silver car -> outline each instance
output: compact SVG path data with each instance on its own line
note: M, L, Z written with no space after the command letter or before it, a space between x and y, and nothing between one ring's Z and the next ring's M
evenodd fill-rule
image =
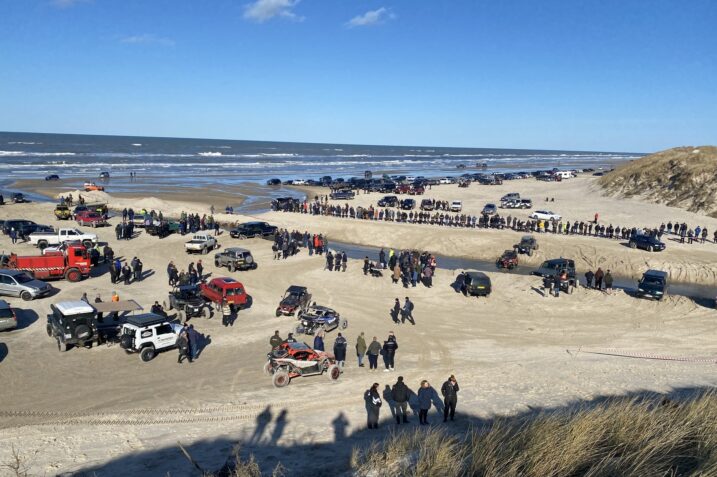
M17 320L14 311L6 301L0 299L0 331L9 329L13 329L17 327Z
M26 301L47 295L52 291L52 286L40 280L35 279L24 271L18 270L0 270L0 295L16 296L21 298Z

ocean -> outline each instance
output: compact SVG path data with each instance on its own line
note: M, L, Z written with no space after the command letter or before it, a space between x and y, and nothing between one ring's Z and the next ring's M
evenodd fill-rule
M231 184L242 182L265 182L268 178L291 179L317 179L322 176L344 177L363 176L365 172L429 176L458 175L476 170L476 165L486 163L488 171L509 172L556 168L562 169L610 167L641 155L625 153L494 149L326 144L143 137L49 134L0 132L0 162L6 184L15 180L41 178L50 174L57 174L63 179L76 179L78 184L86 179L96 179L101 171L108 171L112 177L128 177L131 171L139 177L152 178L157 185L183 184L200 186L204 183ZM457 169L462 163L467 169Z

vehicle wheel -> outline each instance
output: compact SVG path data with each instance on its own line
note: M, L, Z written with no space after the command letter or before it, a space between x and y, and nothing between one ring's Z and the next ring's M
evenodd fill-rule
M83 325L79 325L75 330L75 334L77 338L83 340L91 335L91 329L87 326Z
M283 371L276 371L273 376L272 382L275 387L280 388L288 386L290 382L290 378L287 372Z
M532 256L533 252L533 250L532 249L528 249L528 256Z
M31 293L27 291L23 291L20 295L21 298L25 301L31 301L33 298Z
M203 318L208 319L210 319L212 315L210 307L204 307L202 310L202 314Z
M637 245L636 244L635 242L630 242L629 245L630 248L635 249Z
M90 249L92 246L93 245L91 241L90 240L86 240L81 243L88 249Z
M178 309L176 315L176 319L180 321L181 322L185 320L185 313L181 310Z
M334 381L339 379L341 372L341 370L339 366L335 364L332 365L328 367L327 376L328 376L330 380Z
M143 348L140 353L140 357L143 362L148 362L152 360L155 356L155 351L153 347L149 346L144 348Z
M215 260L215 267L220 268L220 266L221 266L219 261Z
M41 251L48 247L48 242L44 240L42 240L38 242L38 247Z
M58 338L56 338L58 349L61 352L65 352L69 350L70 346L69 344L65 343Z
M649 252L653 252L654 248L653 250L653 246L649 245L647 248L648 253Z
M236 267L235 263L231 262L230 262L228 266L228 271L232 273L236 271Z
M275 313L276 315L276 317L280 317L281 315L280 309L278 308L277 308Z
M270 375L274 373L274 369L272 365L271 361L267 361L263 367L263 370L264 374Z
M168 301L163 301L162 305L164 310L167 311L172 309L171 303L170 301L169 306L167 302Z
M46 326L46 330L48 337L52 337L52 328L49 324L47 325Z
M348 323L347 319L341 319L340 324L341 325L339 325L341 329L346 329L348 327Z
M251 268L252 270L256 270L258 266L259 265L255 262L251 264Z
M243 234L241 234L237 237L241 240L243 240L247 239L247 236Z
M208 253L208 249L206 246L202 248L202 252L200 252L204 255L206 255Z
M65 276L68 281L73 282L78 282L81 280L82 276L79 270L75 269L71 269L67 271Z

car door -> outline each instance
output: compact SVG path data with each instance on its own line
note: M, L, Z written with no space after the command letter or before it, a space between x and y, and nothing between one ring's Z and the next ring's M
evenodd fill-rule
M162 324L155 329L156 337L156 341L155 345L157 349L164 349L175 345L177 339L177 335L175 334L171 325L169 324Z
M18 295L11 285L14 284L14 280L10 277L6 275L2 274L0 277L0 294L5 295Z

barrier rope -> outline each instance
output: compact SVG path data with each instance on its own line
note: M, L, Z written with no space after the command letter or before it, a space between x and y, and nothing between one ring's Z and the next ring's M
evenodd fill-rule
M639 353L610 348L602 349L587 349L579 348L575 351L575 356L580 353L630 358L670 361L711 364L717 364L717 357L694 357L678 356L644 353ZM574 353L569 350L566 350L572 357Z

